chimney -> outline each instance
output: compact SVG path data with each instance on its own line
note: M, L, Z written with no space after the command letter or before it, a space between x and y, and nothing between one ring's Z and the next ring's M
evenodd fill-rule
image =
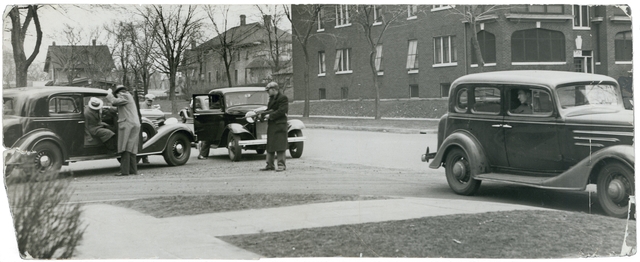
M242 26L246 25L246 15L242 14L241 16L240 14L240 25Z
M52 43L52 46L56 46L56 42L54 40Z
M265 15L263 16L264 24L264 25L267 29L271 27L271 15Z
M196 41L195 40L191 40L191 49L195 49L196 47Z
M92 45L95 46L96 44L96 39L93 39L92 41Z

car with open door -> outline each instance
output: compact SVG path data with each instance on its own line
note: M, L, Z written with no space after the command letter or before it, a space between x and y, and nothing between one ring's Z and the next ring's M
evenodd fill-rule
M227 148L231 161L241 161L243 150L253 150L258 154L263 154L266 148L267 134L267 122L259 121L257 116L260 111L266 109L270 97L264 87L232 87L215 89L206 94L194 94L192 98L191 109L193 113L194 130L198 141L206 141L214 148ZM305 138L302 132L304 128L303 122L297 119L288 119L288 135L289 151L292 158L298 158L302 156Z
M437 152L430 152L428 147L421 160L427 162L433 159L429 167L434 169L444 166L448 184L455 193L463 195L472 195L478 190L482 181L494 181L547 189L585 191L588 184L596 184L599 205L606 214L617 217L626 217L633 206L629 198L635 194L634 155L634 132L633 111L625 109L618 82L610 77L596 74L555 71L537 71L520 70L481 73L462 76L452 83L449 94L448 112L439 120Z
M14 154L4 157L8 166L17 161L19 152L35 152L35 167L38 172L58 171L62 165L67 165L72 162L102 159L117 159L119 155L107 149L105 145L98 139L85 132L84 110L88 110L85 106L92 96L105 101L102 110L102 120L112 128L117 128L117 110L106 99L107 91L93 88L62 86L31 87L8 89L3 90L3 143L6 148L13 149ZM150 137L143 137L145 133L141 131L141 141L138 156L162 155L169 166L183 165L189 160L191 149L191 142L196 141L190 127L184 124L175 123L163 125L154 130L154 135ZM142 126L148 120L141 118ZM112 129L116 135L118 130Z

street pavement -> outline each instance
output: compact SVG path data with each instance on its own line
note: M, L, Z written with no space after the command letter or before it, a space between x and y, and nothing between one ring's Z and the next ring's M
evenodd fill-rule
M519 205L495 203L491 205L484 205L478 201L419 198L399 198L397 199L350 201L333 202L281 207L163 218L156 218L130 209L104 204L90 204L84 206L83 221L88 224L81 245L77 247L75 259L258 259L261 255L237 247L216 238L220 236L247 234L253 234L310 228L410 219L435 216L516 210L541 210L541 208Z

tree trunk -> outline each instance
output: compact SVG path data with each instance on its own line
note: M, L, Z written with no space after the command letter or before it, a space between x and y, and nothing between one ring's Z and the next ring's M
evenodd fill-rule
M27 5L28 12L23 26L21 22L20 15L19 6L16 5L10 10L8 16L10 17L12 25L11 32L11 44L12 44L14 60L16 72L16 87L25 87L27 83L28 70L31 64L39 52L42 39L42 33L37 12L38 6L36 5ZM24 47L24 40L29 23L33 19L36 31L36 44L32 53L29 58L26 58Z
M475 17L472 18L472 20L470 24L472 28L472 35L471 39L474 49L474 54L476 57L478 65L480 72L483 72L484 66L484 61L477 37L477 31Z
M310 97L309 76L309 68L308 64L309 60L307 47L303 45L303 49L305 60L304 65L304 70L303 74L304 78L304 102L303 117L309 117L310 115Z

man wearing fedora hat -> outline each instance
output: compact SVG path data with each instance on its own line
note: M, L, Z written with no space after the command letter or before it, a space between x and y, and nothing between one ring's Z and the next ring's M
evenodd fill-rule
M118 153L121 153L121 172L115 176L137 175L137 156L139 144L139 136L141 127L136 102L133 97L128 91L126 87L122 85L118 85L113 93L109 92L106 97L112 105L117 106L118 112Z
M110 151L116 151L116 142L115 133L109 129L109 125L103 122L102 121L101 113L103 104L102 100L96 97L91 97L87 105L87 109L84 110L85 122L85 130L90 136L90 137L99 139Z
M277 82L271 82L267 84L266 89L269 95L267 110L261 113L261 118L268 120L267 135L267 144L266 148L267 156L266 167L260 170L262 171L275 170L279 172L287 170L285 161L286 157L286 151L288 147L287 129L288 129L287 119L288 109L288 98L280 92ZM275 168L274 157L277 152L277 161L278 169Z

